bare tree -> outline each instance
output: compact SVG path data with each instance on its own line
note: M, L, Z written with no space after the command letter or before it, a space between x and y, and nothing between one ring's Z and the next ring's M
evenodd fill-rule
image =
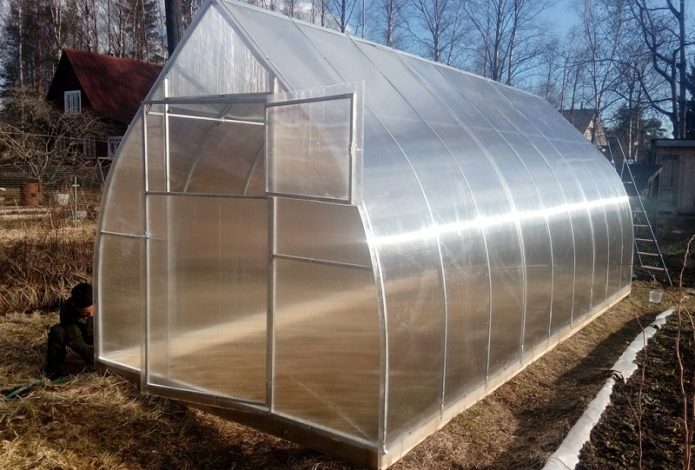
M458 61L463 44L464 29L464 5L467 0L410 0L405 24L410 34L410 38L422 54L435 61L453 65Z
M651 65L650 69L658 78L659 84L655 87L649 81L654 79L648 73L640 78L641 87L651 106L672 122L674 138L684 138L686 134L687 55L689 47L693 44L692 39L686 32L686 9L684 0L632 0L632 12L639 28Z
M165 0L166 27L167 33L167 48L169 56L173 53L180 40L183 33L184 26L183 21L183 9L181 0Z
M372 39L389 47L403 47L404 27L403 29L404 18L405 0L374 0L371 5L372 8L370 14L374 28L371 35Z
M475 58L474 63L480 73L494 80L511 84L525 74L539 66L537 59L546 50L547 42L552 39L547 36L540 20L541 13L555 2L550 0L470 0L464 4L464 10L477 35Z
M625 0L584 0L583 10L582 47L583 70L586 82L583 92L583 101L600 116L621 97L616 92L616 88L620 86L621 76L619 62L620 53L625 51L624 44L629 21L629 11ZM595 125L591 130L591 141L596 142Z
M53 184L61 166L69 164L76 166L88 163L84 158L85 146L99 139L104 139L108 128L94 115L88 112L76 113L62 113L44 100L42 96L26 89L10 89L8 95L0 124L0 163L15 164L26 173L27 177L37 180L41 184Z
M329 11L328 4L329 0L311 0L311 8L310 21L315 24L318 24L323 27L327 25L327 20L329 15Z
M350 25L358 3L358 0L328 0L328 9L337 23L338 29L342 32L346 32Z

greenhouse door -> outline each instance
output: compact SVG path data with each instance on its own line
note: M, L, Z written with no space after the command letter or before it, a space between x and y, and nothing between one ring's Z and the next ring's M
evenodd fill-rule
M263 115L265 102L264 95L260 104L245 102L239 105L234 102L178 105L167 103L169 112L147 115L148 169L163 168L160 180L148 174L147 209L147 326L145 387L152 393L204 403L245 402L260 405L267 404L266 394L269 201L262 190L254 195L246 195L242 189L257 155L263 155L264 135ZM152 163L153 156L163 155L163 164ZM169 143L155 148L155 142Z
M270 312L272 361L270 397L273 412L308 424L338 431L370 443L377 440L380 380L379 367L380 343L377 298L371 259L359 207L358 183L361 173L361 86L348 85L309 92L302 91L280 96L268 104L266 112L266 190L270 197L272 215Z

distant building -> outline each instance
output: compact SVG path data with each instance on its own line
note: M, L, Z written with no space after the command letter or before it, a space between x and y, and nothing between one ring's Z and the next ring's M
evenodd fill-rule
M606 134L596 109L581 109L576 109L560 110L561 114L572 124L591 142L600 149L604 148L607 144Z
M658 204L659 210L685 214L695 214L695 140L681 139L656 139L654 143L656 164L661 165L662 168L658 184Z
M112 159L124 133L161 70L161 66L138 61L71 49L63 49L59 63L47 94L47 100L53 103L65 112L81 112L86 108L103 119L114 130L107 143L86 142L85 147L85 157L108 160Z

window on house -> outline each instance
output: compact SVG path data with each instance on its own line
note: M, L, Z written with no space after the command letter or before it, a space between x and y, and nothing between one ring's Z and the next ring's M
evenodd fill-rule
M64 91L64 109L65 113L81 113L81 94L80 90L74 90L72 91Z
M83 154L84 158L89 159L96 159L96 140L92 137L88 137L83 140Z
M115 156L122 139L122 136L109 136L108 139L108 158L112 160Z

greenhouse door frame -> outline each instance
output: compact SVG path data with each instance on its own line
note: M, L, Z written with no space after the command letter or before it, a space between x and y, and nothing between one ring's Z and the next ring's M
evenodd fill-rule
M152 329L153 313L151 309L153 282L151 270L153 245L157 238L152 234L150 206L153 197L208 198L234 200L241 202L245 200L257 204L261 201L266 201L262 227L269 235L272 229L266 225L270 223L271 202L266 195L249 195L234 193L223 194L217 193L190 193L186 191L172 191L170 167L170 135L169 131L170 105L229 105L243 103L266 103L269 93L250 93L224 96L167 98L146 101L142 109L144 174L145 240L145 274L143 278L143 287L145 294L145 313L143 320L144 341L142 349L140 383L141 390L158 395L182 400L202 405L221 406L230 409L255 412L267 412L270 408L268 395L263 399L254 399L242 398L233 394L224 394L202 387L199 383L168 379L166 374L156 382L152 381ZM164 180L160 187L152 188L150 183L152 176L149 168L148 141L148 116L162 116L163 164ZM229 123L265 125L263 121L216 118L203 118L193 115L176 114L170 116L180 118L202 119ZM167 230L166 241L166 249L171 255L172 245L170 220L171 216L168 202L162 216ZM167 348L170 340L170 309L167 303L165 343ZM269 371L265 369L265 378L259 384L259 388L265 390ZM268 293L267 286L258 297L267 302ZM266 355L268 348L268 331L264 330L264 338ZM264 325L267 325L267 305L266 303ZM173 289L170 285L167 289L169 299ZM267 244L263 248L263 255L268 252ZM167 255L166 262L171 264L171 256ZM266 271L266 286L270 274ZM165 353L165 362L170 360ZM248 171L254 171L255 166Z
M282 412L276 412L273 405L274 383L274 318L276 294L276 259L292 259L300 262L328 264L349 269L371 269L371 267L304 256L293 256L276 250L276 224L278 199L291 199L316 204L357 206L361 204L363 129L363 82L336 85L314 90L273 94L265 93L217 96L198 98L168 98L146 101L143 108L143 130L145 233L145 252L146 264L143 285L146 301L143 329L145 337L142 354L141 390L154 394L183 400L193 403L255 413L269 412L283 416ZM194 383L172 380L167 373L158 378L153 369L153 310L153 284L157 279L152 277L154 243L158 242L151 228L153 197L222 198L240 200L266 201L263 227L268 231L263 260L267 263L266 288L263 297L265 304L265 400L250 400L227 394L223 395ZM209 194L191 193L172 188L170 162L169 105L191 105L249 103L265 102L265 149L266 177L264 193L251 196L244 194ZM324 132L322 126L324 113L331 112L332 122L340 135L339 146L335 146L336 139L324 138L318 133L314 141L322 141L324 145L308 148L294 155L306 155L304 162L319 161L329 166L339 164L340 170L333 180L342 182L335 197L296 193L272 187L268 174L272 156L268 153L271 124L269 114L284 106L311 107L312 111L306 115L307 121L299 120L298 132ZM162 116L163 166L164 177L157 187L152 187L148 151L148 116ZM165 228L166 250L172 251L170 204L163 204L162 216ZM154 320L164 321L165 329L170 329L170 304L162 308L166 316ZM322 178L306 178L299 183L311 185ZM322 430L322 425L306 421L307 425ZM340 431L324 428L331 435L340 435ZM245 186L257 165L258 159L249 172ZM166 331L164 344L169 344L171 334ZM346 434L342 440L350 442L356 439ZM169 300L174 287L167 288ZM171 263L171 256L165 255L166 262ZM302 420L298 417L290 417L297 422ZM314 116L315 108L321 111ZM179 112L175 117L184 118ZM164 353L165 361L170 361ZM339 105L338 111L333 107Z

